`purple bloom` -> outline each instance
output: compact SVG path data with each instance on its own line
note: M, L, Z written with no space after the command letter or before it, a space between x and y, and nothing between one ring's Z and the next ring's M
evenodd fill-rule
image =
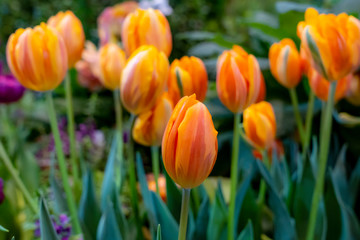
M1 72L0 74L0 103L6 104L10 104L11 103L16 102L21 99L25 91L25 88L16 80L14 76L10 75L1 75Z
M0 178L0 205L4 200L5 196L3 190L4 184L2 178Z
M51 218L53 225L54 228L58 236L62 240L67 240L70 238L71 234L71 228L70 221L69 217L65 214L60 214L58 221L53 215ZM40 222L41 221L37 220L35 222L36 229L35 227L34 235L36 238L40 238L41 236L40 226Z

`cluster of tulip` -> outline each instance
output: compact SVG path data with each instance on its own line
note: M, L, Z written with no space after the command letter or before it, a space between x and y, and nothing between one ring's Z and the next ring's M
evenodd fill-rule
M183 201L180 224L179 239L185 239L190 189L199 186L209 175L216 161L218 148L217 135L210 112L204 104L208 83L208 77L204 63L198 58L185 56L169 64L168 58L172 49L172 37L168 21L160 11L151 9L139 9L136 3L127 2L104 10L98 20L99 26L100 50L90 43L85 44L85 37L81 22L71 11L61 12L32 29L18 29L9 39L7 45L7 59L10 70L23 86L34 91L46 92L51 125L55 140L58 160L75 234L81 233L64 158L58 132L55 110L53 106L51 91L58 87L65 77L69 68L76 67L80 79L92 89L98 88L98 79L104 87L114 92L116 119L118 134L122 135L123 127L122 105L133 116L132 137L139 144L152 147L156 188L158 192L159 164L157 149L162 144L162 158L166 171L173 181L183 188ZM299 83L303 74L307 75L311 89L309 106L313 105L315 95L326 103L323 114L319 157L320 165L309 225L308 239L312 239L319 200L322 195L331 124L331 114L334 103L352 91L350 101L358 102L360 94L359 75L353 75L360 65L360 20L348 15L319 14L314 8L306 10L305 21L298 24L298 34L301 39L301 49L300 54L292 40L286 39L272 45L269 54L270 68L273 75L280 84L289 89L294 108L304 154L306 155L310 137L313 108L309 107L308 116L304 127L298 109L295 88ZM276 120L272 105L265 101L265 83L257 59L239 46L235 46L230 50L224 51L218 58L216 69L216 86L219 99L234 115L233 148L231 166L231 182L228 224L228 240L234 239L235 231L234 217L235 211L235 197L238 186L238 171L239 141L241 135L260 154L265 165L269 168L271 152L276 144ZM78 176L70 82L68 77L65 82L68 111L72 172L76 184ZM136 189L134 154L129 152L129 172L131 188ZM263 204L266 186L262 181L259 194L259 203ZM137 194L131 191L135 216L138 205ZM119 156L123 156L123 143L119 141ZM29 203L34 204L30 194L25 194ZM241 115L244 119L240 125Z

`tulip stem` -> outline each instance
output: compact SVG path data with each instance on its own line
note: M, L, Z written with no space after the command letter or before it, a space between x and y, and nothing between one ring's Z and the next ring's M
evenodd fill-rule
M156 187L156 191L159 196L160 196L160 194L158 182L160 170L159 165L159 147L157 146L151 146L152 162L152 166L154 174L155 181Z
M50 118L50 123L55 143L55 148L60 171L67 202L71 217L72 225L74 229L74 232L76 235L81 234L81 229L78 217L77 215L76 204L70 187L68 175L66 167L65 159L58 127L54 105L51 91L46 93L48 113Z
M298 129L300 136L301 142L305 141L304 140L304 127L302 122L300 113L299 109L298 102L297 94L295 88L290 88L289 91L291 99L295 116L296 124L297 122Z
M239 132L240 118L240 113L235 113L234 118L234 124L232 153L231 168L231 179L230 200L229 206L228 225L228 240L234 240L235 228L234 224L235 202L237 186L238 170L238 166L239 144L240 136Z
M121 102L120 93L119 89L113 91L114 99L115 110L116 116L116 125L118 138L118 155L120 160L119 165L120 168L123 166L123 133L122 114L122 109ZM119 169L115 170L119 173L122 171Z
M136 184L136 177L135 160L135 156L134 141L132 137L132 130L134 125L135 119L136 116L132 114L130 118L131 127L130 131L129 142L129 181L130 185L131 201L135 219L137 230L138 236L137 234L137 239L143 239L141 222L140 221L139 211L138 206L139 206L138 202L138 198Z
M312 122L313 118L313 114L315 99L315 95L313 91L311 89L310 92L308 104L308 108L306 116L305 129L305 135L303 143L303 147L302 158L304 162L305 160L305 159L309 145L311 136Z
M192 189L187 189L183 188L182 195L182 204L181 209L180 222L179 231L178 240L185 240L186 238L187 229L188 215L189 206L190 194L190 190Z
M68 131L70 146L70 158L72 169L72 175L75 183L77 183L79 179L78 169L77 158L76 146L75 131L74 111L73 108L72 91L71 82L71 78L68 72L65 78L65 93L67 108Z
M257 201L258 203L258 207L259 205L261 208L264 203L266 191L266 184L264 180L265 179L261 179L259 193ZM262 156L265 167L269 170L270 170L270 166L269 161L267 155L267 151L265 150L263 151L262 152Z
M330 83L330 88L328 96L328 101L325 108L323 110L323 118L321 124L322 126L320 134L319 164L316 179L316 183L312 200L309 223L307 233L306 239L310 240L314 239L314 235L317 215L319 203L323 194L324 182L329 149L331 136L332 118L332 113L334 105L334 98L336 86L336 80Z
M28 203L30 207L34 214L37 214L37 206L36 202L31 196L31 195L26 187L20 178L16 169L13 165L8 156L1 142L0 143L0 158L2 159L5 166L14 180L17 186L23 194L25 199Z

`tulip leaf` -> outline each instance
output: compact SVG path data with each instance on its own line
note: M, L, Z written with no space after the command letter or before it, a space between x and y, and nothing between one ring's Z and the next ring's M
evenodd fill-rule
M273 151L272 158L271 170L271 174L274 180L274 187L275 185L277 191L282 198L284 198L288 196L290 185L289 172L285 159L279 160L276 151Z
M58 238L55 230L46 204L43 198L41 196L40 201L40 225L41 239L44 240L58 240Z
M162 240L161 231L161 226L162 225L158 224L157 233L156 239L158 240Z
M9 232L9 230L0 225L0 231L7 232Z
M207 239L210 240L226 239L227 235L227 224L228 210L221 189L221 185L219 181L218 185L218 189L215 194L215 198L210 211L210 215L209 222L207 230Z
M206 240L206 230L208 226L209 220L209 210L210 204L208 196L206 195L203 200L200 206L198 213L198 215L195 222L195 230L190 238L190 239L197 240Z
M89 168L86 173L83 177L83 190L80 201L79 208L79 217L87 239L94 239L98 225L101 216L101 212L98 204L96 198L95 188L92 175L92 173Z
M292 220L284 202L282 201L275 188L273 179L270 175L264 164L260 160L256 160L260 172L268 187L267 187L269 195L269 204L274 214L274 239L284 240L291 239L296 239L296 233L293 221ZM284 226L288 226L285 229Z
M55 202L54 206L54 210L59 214L63 213L68 212L67 202L66 201L63 189L59 183L55 176L55 159L54 154L52 154L50 159L51 159L50 177L49 179L52 192L54 196L54 202Z
M350 197L349 201L350 201L351 206L354 206L356 202L356 198L359 190L360 178L360 159L358 159L355 168L352 173L349 181Z
M114 187L113 189L112 196L112 200L111 198L114 208L114 213L123 239L128 239L128 223L124 214L121 208L121 203L118 195ZM114 183L115 185L115 182Z
M164 171L165 173L166 181L167 201L167 205L174 218L178 222L180 218L180 213L179 209L181 208L181 198L182 200L181 194L178 188L170 177L167 173L168 172Z
M114 209L112 203L108 199L108 203L106 208L102 216L98 225L96 237L97 240L106 240L113 239L120 240L122 239L118 225L116 219L114 212Z
M254 238L253 228L251 220L249 220L247 225L246 226L242 231L237 239L238 240L253 240Z

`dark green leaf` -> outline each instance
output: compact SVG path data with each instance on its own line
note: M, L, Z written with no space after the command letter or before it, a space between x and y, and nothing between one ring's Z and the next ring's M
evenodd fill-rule
M113 207L111 202L109 200L108 203L107 207L100 220L97 230L96 239L99 240L108 240L113 239L120 240L122 239L116 218L115 216Z
M45 202L43 198L41 196L40 201L40 225L41 239L44 240L58 240L58 238L55 230L50 216Z
M121 208L121 203L117 193L116 194L115 187L112 194L112 201L114 208L114 212L117 222L119 226L120 232L122 236L123 239L128 239L128 224L126 219Z
M360 177L360 159L358 159L357 162L356 166L352 173L349 181L350 197L349 201L350 201L351 206L354 206L356 202L356 198L359 191Z
M210 215L209 222L207 230L207 239L210 240L226 239L227 235L227 223L228 211L221 189L220 181L218 185L218 190L216 191L214 203L213 203L210 211Z
M63 213L68 212L67 202L66 201L63 189L56 178L55 173L55 158L53 153L51 156L50 181L50 184L52 191L54 195L54 203L55 208L54 210L59 214Z
M173 181L165 171L166 180L167 200L167 205L174 218L178 223L180 218L180 213L179 209L181 208L181 198L182 200L181 194L178 188Z
M157 235L156 239L158 240L162 240L161 231L161 226L159 223L157 231Z
M252 240L254 239L253 228L251 220L249 220L247 225L246 226L240 234L238 238L236 239L239 240Z
M209 209L210 205L208 196L206 195L201 204L198 213L198 215L195 222L195 230L193 233L193 234L190 239L197 240L206 240L206 229L208 228L209 216Z
M7 229L0 225L0 231L7 232L9 232Z

